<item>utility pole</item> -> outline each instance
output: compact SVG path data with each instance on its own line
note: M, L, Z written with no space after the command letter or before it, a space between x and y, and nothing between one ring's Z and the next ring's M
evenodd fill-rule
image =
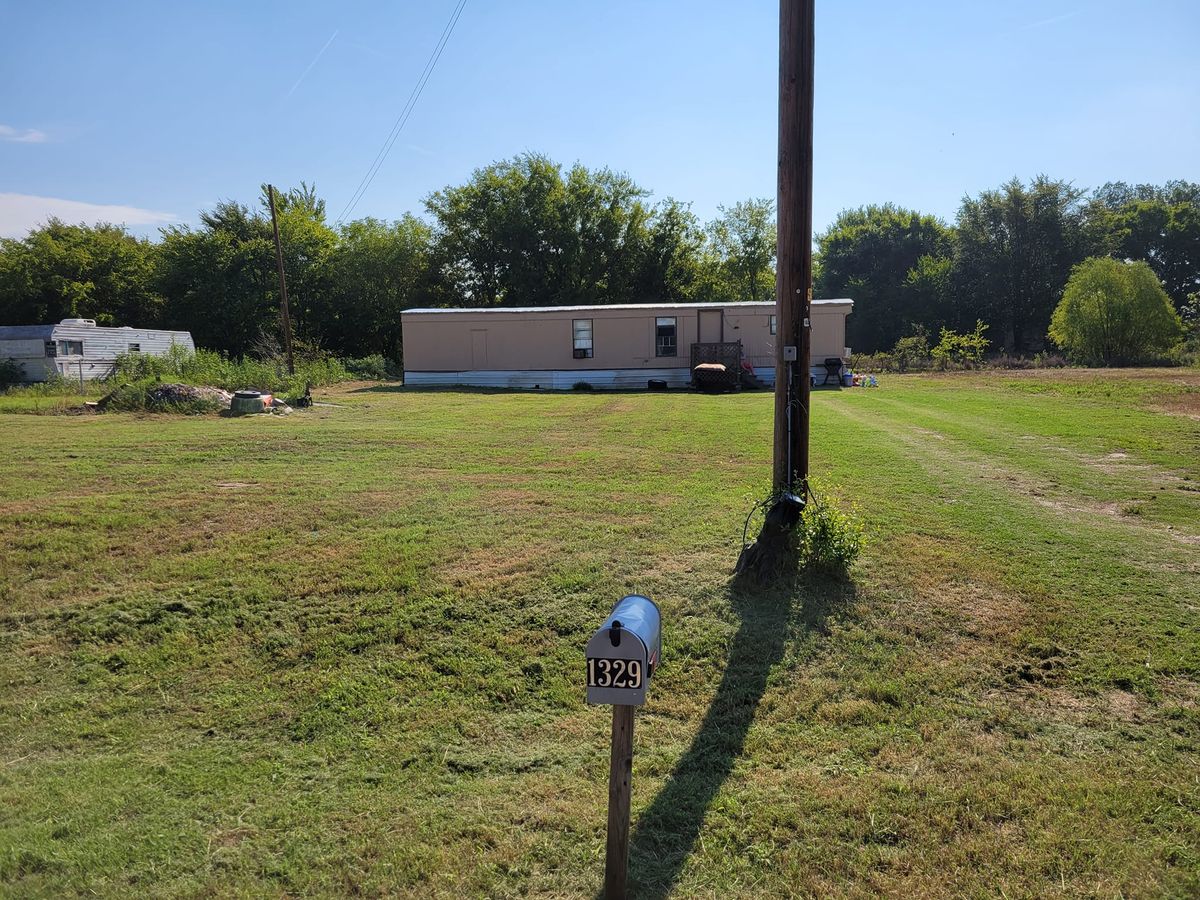
M281 300L281 315L289 375L295 375L290 318L282 252L277 221L275 198L273 186L268 184L268 191L272 222Z
M777 328L773 476L774 502L765 514L762 528L754 543L743 549L734 571L764 584L786 571L795 559L795 544L789 536L801 518L807 494L809 463L809 431L812 256L811 248L812 204L815 0L780 0L780 55L777 220L777 269L776 284Z
M812 226L815 0L781 0L777 214L777 345L773 482L775 489L805 496L809 467L810 358L812 279ZM787 346L796 348L795 359L784 359Z

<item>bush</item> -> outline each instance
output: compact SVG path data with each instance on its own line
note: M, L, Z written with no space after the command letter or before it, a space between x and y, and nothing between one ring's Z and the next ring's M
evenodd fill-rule
M122 384L109 394L103 404L104 408L119 411L147 411L194 415L214 412L224 408L225 404L218 399L197 396L193 399L166 401L155 395L162 384L157 378L146 378L138 381Z
M989 326L978 319L974 330L967 334L961 334L949 329L941 328L939 344L931 350L931 355L941 369L958 368L975 368L982 364L984 354L991 342L983 336Z
M1020 370L1029 369L1034 367L1034 360L1021 356L1016 356L1005 353L1001 353L988 359L987 363L989 367L1001 369L1009 369Z
M1084 261L1074 268L1061 299L1052 316L1049 336L1073 358L1090 365L1129 365L1168 351L1184 337L1182 323L1160 281L1146 261L1125 262L1106 257L1096 257Z
M799 556L801 568L831 576L844 576L863 548L865 541L862 525L854 514L841 512L827 495L823 497L814 493L803 511L799 532Z
M1062 354L1048 351L1036 353L1033 359L1033 364L1034 368L1063 368L1068 366L1068 360Z
M572 390L577 391L593 391L594 387L591 383L584 381L579 381L573 384Z
M147 378L179 381L185 383L218 387L228 390L251 388L282 394L302 395L306 384L318 387L351 379L351 374L339 360L329 357L317 356L296 359L296 375L288 375L281 360L268 361L251 359L231 360L216 352L204 350L190 351L175 344L164 356L151 356L143 354L123 354L118 357L113 376L118 381L137 381Z
M395 369L391 362L380 353L360 358L348 358L344 360L344 366L350 374L359 379L384 380L395 377Z
M869 354L861 354L854 356L850 362L851 369L856 372L892 372L927 371L932 368L932 362L927 332L923 326L916 326L913 334L899 339L892 351Z
M0 391L19 383L23 380L24 376L22 367L14 361L10 359L0 359Z
M923 329L919 329L915 334L899 339L892 352L898 371L903 372L912 369L920 370L929 368L931 356L927 333Z

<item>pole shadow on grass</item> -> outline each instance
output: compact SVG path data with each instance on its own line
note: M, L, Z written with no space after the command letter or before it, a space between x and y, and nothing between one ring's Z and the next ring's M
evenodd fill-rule
M740 620L723 677L697 734L650 805L638 817L630 845L630 875L631 897L663 897L671 892L700 834L708 809L742 753L745 740L764 692L772 668L783 656L790 638L824 634L827 617L853 600L854 586L845 581L804 577L768 592L755 591L736 581L730 583L729 598Z

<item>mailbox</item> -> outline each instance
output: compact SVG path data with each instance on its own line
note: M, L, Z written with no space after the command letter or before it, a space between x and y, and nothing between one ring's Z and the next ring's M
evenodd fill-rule
M619 601L603 624L588 642L586 650L587 703L639 706L644 704L646 691L659 662L661 651L661 617L657 605L649 598L639 595L630 595Z

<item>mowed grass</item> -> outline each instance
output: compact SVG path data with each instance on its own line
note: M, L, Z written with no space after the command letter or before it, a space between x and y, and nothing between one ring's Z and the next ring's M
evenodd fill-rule
M422 393L389 386L349 385L319 393L336 404L282 418L0 416L0 894L215 895L594 896L603 878L609 710L584 705L582 647L613 601L630 590L649 593L665 612L664 662L636 723L631 878L636 896L1197 896L1200 885L1200 380L1194 371L888 377L881 388L813 394L813 463L819 481L864 519L870 544L847 583L810 580L761 596L730 585L745 514L769 479L770 395Z

